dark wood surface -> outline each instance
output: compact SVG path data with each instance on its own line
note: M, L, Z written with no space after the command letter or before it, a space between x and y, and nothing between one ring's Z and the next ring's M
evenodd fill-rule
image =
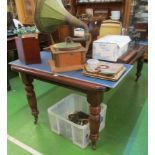
M34 36L30 36L26 37L15 37L16 46L18 54L18 56L21 62L25 64L32 64L41 63L40 52L39 42L38 38L37 38Z
M92 148L95 149L96 147L97 140L99 136L99 131L100 109L101 111L100 105L103 99L103 96L106 91L110 90L110 89L104 86L87 82L85 82L81 80L73 79L66 77L60 76L56 76L53 74L44 72L22 67L21 66L11 65L11 69L20 73L24 86L25 84L25 89L27 96L28 103L31 109L33 117L35 118L34 123L36 124L38 120L38 116L39 112L37 105L37 100L35 94L35 90L34 92L32 81L33 83L33 79L37 79L43 81L57 85L71 89L77 90L86 94L87 96L87 100L90 105L90 139L92 144ZM138 80L141 71L143 66L143 48L144 47L141 46L137 47L133 50L128 52L126 56L121 57L119 61L131 63L133 63L137 60L137 77L136 79ZM134 54L134 56L129 56L132 51ZM134 52L137 51L136 53Z
M143 55L145 51L145 46L143 45L135 45L134 47L130 47L127 53L126 53L118 59L118 62L127 63L128 64L132 64L136 61L137 61L138 58L143 56Z
M139 77L140 77L142 68L143 68L144 56L145 50L145 46L143 45L135 45L137 46L133 47L130 49L129 50L127 53L118 59L118 62L130 64L135 64L133 63L137 62L137 66L136 79L134 80L138 81Z

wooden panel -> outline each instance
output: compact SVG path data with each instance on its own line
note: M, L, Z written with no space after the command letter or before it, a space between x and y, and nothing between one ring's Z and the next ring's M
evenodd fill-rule
M64 6L67 10L68 11L73 15L76 15L76 1L74 0L62 0L62 1L64 5Z
M72 27L68 25L64 25L58 28L58 30L59 42L64 42L66 38L66 37L71 36L72 36Z
M123 13L124 11L123 22L123 27L126 28L126 32L127 31L129 24L130 11L131 5L131 0L125 0L124 3L124 8Z
M25 15L23 7L23 1L21 0L15 0L15 2L17 10L18 18L20 22L24 24L25 22Z
M55 61L51 60L48 61L50 62L48 62L51 68L51 70L54 74L54 72L58 73L56 72L61 72L72 71L79 70L83 69L83 65L78 65L64 66L58 67L55 65Z
M81 53L81 52L72 53L68 52L68 53L57 54L56 56L58 57L58 63L57 61L58 66L64 66L62 67L73 65L81 65L82 63L81 56L82 58Z
M145 51L144 54L144 60L148 60L148 46L145 46L144 51Z
M15 0L17 11L18 16L19 20L22 24L34 24L34 18L35 4L35 0Z
M25 13L25 19L27 24L33 24L34 22L34 15L35 5L33 0L23 0L24 6L23 4Z

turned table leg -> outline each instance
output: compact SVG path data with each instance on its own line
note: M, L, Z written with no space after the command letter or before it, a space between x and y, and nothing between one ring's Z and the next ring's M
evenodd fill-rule
M141 76L141 72L143 67L144 57L142 56L138 59L137 64L137 70L136 77L135 81L138 81L139 77Z
M37 102L36 97L33 86L32 81L33 83L33 79L29 76L23 73L21 73L21 77L23 82L24 83L27 97L28 103L31 109L32 113L32 114L34 117L34 123L37 124L39 111L38 112L37 106Z
M92 148L95 149L96 149L96 143L99 136L100 119L100 113L101 109L100 105L102 101L102 92L89 92L87 95L87 101L89 102L90 106L90 139L92 144Z

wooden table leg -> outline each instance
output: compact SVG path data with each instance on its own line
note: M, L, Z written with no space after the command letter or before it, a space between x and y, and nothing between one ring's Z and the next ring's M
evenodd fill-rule
M88 92L87 95L87 101L89 102L90 106L90 139L92 144L92 148L95 149L96 149L96 143L99 136L99 132L100 120L100 113L101 109L100 105L102 101L102 96L103 92Z
M136 77L135 81L138 81L139 77L141 76L141 72L143 67L144 57L142 56L138 59L137 64L137 70Z
M33 79L29 76L23 73L21 73L21 77L23 82L24 83L27 97L28 103L31 109L32 113L32 114L34 117L34 123L37 124L39 111L38 112L37 103L36 96L34 91L32 81L33 83Z

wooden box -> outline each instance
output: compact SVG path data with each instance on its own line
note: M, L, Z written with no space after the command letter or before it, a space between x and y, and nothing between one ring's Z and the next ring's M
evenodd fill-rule
M50 65L52 69L52 71L57 72L71 71L76 70L82 69L85 62L86 50L85 48L81 46L80 48L72 50L66 50L68 51L62 50L64 51L58 50L57 50L51 46L52 56L53 59L49 62Z
M20 37L15 37L16 46L18 54L19 59L22 63L27 64L32 64L41 63L40 52L39 42L36 34L30 34L32 35L28 34L30 35L24 35Z

